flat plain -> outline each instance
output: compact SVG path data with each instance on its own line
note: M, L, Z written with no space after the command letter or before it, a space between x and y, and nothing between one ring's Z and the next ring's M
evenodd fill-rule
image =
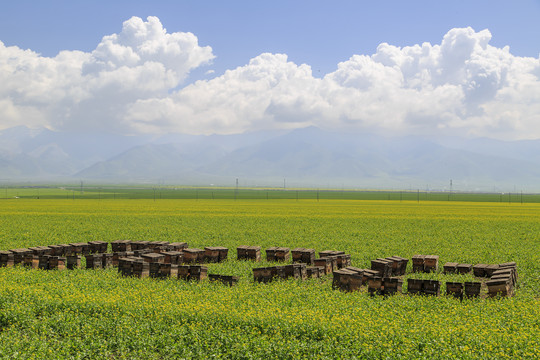
M489 202L298 199L149 199L73 199L68 196L64 199L0 199L0 249L101 240L110 242L118 239L176 241L187 241L190 247L224 246L229 248L229 259L223 263L208 265L210 273L241 276L239 285L230 287L209 282L124 278L119 276L116 269L45 271L21 268L0 268L0 358L217 358L268 359L299 358L458 358L475 359L498 358L540 358L540 204ZM519 279L515 296L508 298L458 300L448 296L429 297L400 294L388 297L370 297L365 290L347 293L332 289L330 276L320 279L277 281L267 284L253 282L252 268L275 263L236 261L235 250L238 245L280 246L343 250L351 254L353 266L368 268L371 259L395 255L411 258L414 254L437 254L441 265L447 262L488 263L517 262ZM473 275L410 274L410 262L407 277L439 279L443 281L468 281Z

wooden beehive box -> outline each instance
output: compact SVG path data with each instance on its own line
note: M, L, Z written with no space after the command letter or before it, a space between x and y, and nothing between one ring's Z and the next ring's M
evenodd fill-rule
M53 256L49 256L49 260L48 269L51 270L64 270L65 268L66 263L66 259L65 257Z
M64 251L64 247L59 245L51 245L47 246L51 249L51 251L50 255L57 256L63 256L65 255Z
M301 264L295 263L297 264L293 264L284 266L284 269L286 277L292 277L296 279L306 280L307 276L306 264L300 263Z
M324 275L327 275L333 272L332 264L332 260L329 258L318 258L320 259L315 259L314 262L315 266L323 268Z
M278 247L276 250L275 255L276 261L285 262L289 260L290 256L290 249L286 247Z
M457 269L458 263L454 262L446 262L443 266L443 272L446 274L452 274L457 273Z
M427 272L436 272L438 269L438 264L439 256L437 255L426 255L424 259L424 271Z
M70 243L69 245L71 246L70 251L71 254L80 254L85 255L89 253L88 250L88 243Z
M223 262L223 261L227 260L228 256L228 248L221 246L216 246L218 247L214 247L218 250L219 254L219 262Z
M247 249L250 247L246 245L242 245L237 247L237 260L246 260L247 258Z
M102 264L102 254L88 254L84 257L86 258L86 269L99 269L103 267Z
M424 272L424 267L425 255L414 255L412 258L413 272Z
M332 285L333 289L337 289L345 291L349 291L349 282L350 278L348 275L359 275L354 272L346 269L339 269L332 272L333 278L333 280Z
M100 241L92 241L88 242L91 254L92 253L106 253L108 250L108 242Z
M10 249L10 250L13 254L13 259L14 265L21 264L23 263L24 257L24 256L28 254L32 254L32 250L30 250L26 248L21 248L19 249Z
M459 274L467 274L471 272L472 268L472 264L468 264L464 263L462 264L458 264L457 266L457 270Z
M150 264L141 259L142 260L135 260L131 263L132 267L132 276L140 278L146 278L150 277Z
M170 251L181 251L184 249L188 248L188 243L186 242L173 242L169 244Z
M67 255L66 258L67 262L66 263L66 267L71 270L72 270L81 266L81 256L79 255Z
M206 262L216 263L220 261L220 257L219 248L215 247L205 247L204 250L204 257Z
M193 280L200 281L206 279L207 277L208 270L206 266L198 265L191 265L189 269L189 280Z
M183 261L183 252L177 251L168 251L160 253L165 256L163 262L166 263L180 265Z
M300 247L299 248L295 248L291 250L292 261L295 262L301 263L302 261L302 254L304 250L304 248Z
M258 262L261 260L261 247L259 246L249 246L246 251L246 259Z
M173 264L169 263L163 263L159 264L159 278L169 278L167 277L174 278L178 278L178 265Z
M478 297L480 294L482 283L480 282L465 282L464 285L464 290L465 296L470 297Z
M396 277L391 277L387 278L383 278L383 285L384 295L393 295L397 293L402 293L402 288L403 280Z
M337 264L337 255L328 255L330 256L326 256L325 258L330 260L332 267L332 271L340 270Z
M488 296L492 297L501 296L507 297L508 296L512 296L512 288L511 283L509 278L490 280L485 283L488 289Z
M351 255L349 254L340 254L336 255L336 260L338 269L345 268L351 265Z
M12 267L14 264L14 256L12 252L11 251L1 250L0 253L0 267Z
M380 277L387 277L391 275L391 270L392 264L390 261L383 259L374 259L376 260L371 260L371 270L377 271Z
M384 291L383 278L379 276L371 277L368 281L368 293L373 296L374 295L383 295Z
M142 254L141 257L143 260L149 263L163 263L165 258L165 255L157 253L152 253L154 252L150 253Z
M63 248L63 251L57 256L65 256L70 255L73 253L71 252L72 246L68 244L58 244L60 245L56 245Z
M449 295L456 297L461 299L463 296L463 290L464 288L463 283L459 282L446 282L446 294Z
M188 265L178 265L178 270L177 268L178 275L178 279L189 280L189 270L190 266Z
M321 277L321 274L324 273L324 269L321 267L314 266L312 267L306 267L306 270L307 278L317 278Z
M42 255L40 256L39 257L39 269L44 270L48 270L49 268L49 258L52 256L48 255Z
M489 264L491 265L487 265L484 269L485 275L487 277L491 277L495 271L499 269L499 265L497 264Z
M486 276L485 272L485 268L489 265L486 264L477 264L473 266L473 275L476 277L484 277Z
M102 267L104 268L108 268L113 266L113 264L112 260L113 254L111 253L103 253L102 255L101 253L102 259Z
M36 247L31 247L27 249L31 251L31 254L39 256L42 255L54 255L53 253L53 249L47 246L38 246Z
M187 248L183 250L183 262L188 264L195 263L203 262L204 258L205 250L196 248Z
M517 281L517 274L515 270L515 268L500 268L494 272L493 273L490 279L494 279L498 277L505 276L510 277L513 285L516 285Z
M427 295L439 296L440 292L440 281L436 280L423 280L423 293Z
M155 262L150 262L149 265L149 273L151 278L159 278L160 276L160 268L163 263Z
M407 279L407 292L410 294L422 294L423 290L423 287L424 283L422 279L416 279L411 278Z
M131 241L129 240L116 240L112 242L111 243L111 249L113 253L118 252L122 252L131 251Z
M306 248L302 253L302 255L301 262L306 264L309 265L313 265L315 259L316 253L314 249Z
M24 266L32 269L36 269L39 268L39 257L38 255L30 254L26 254L23 261Z
M362 279L363 284L367 285L368 282L370 278L377 276L379 276L379 272L374 270L368 269L361 269L363 270Z

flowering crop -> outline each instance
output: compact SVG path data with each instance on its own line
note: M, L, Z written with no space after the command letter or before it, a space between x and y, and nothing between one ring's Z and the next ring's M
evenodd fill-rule
M100 240L111 241L119 239L185 241L192 247L220 245L230 248L229 259L222 263L208 264L210 273L240 276L240 283L232 288L209 282L123 278L118 275L116 269L59 271L30 270L20 267L0 268L0 353L2 357L45 358L318 358L461 358L474 359L497 358L540 358L540 206L535 204L362 201L307 201L152 200L18 200L4 200L0 209L0 249ZM352 255L353 266L368 267L371 259L394 255L410 258L415 254L438 254L441 262L494 263L514 261L518 264L519 286L514 297L505 299L472 299L461 302L451 297L428 297L399 295L388 297L369 297L365 291L346 293L331 290L331 278L279 281L261 285L252 281L252 268L276 264L264 261L260 263L235 260L235 248L240 245L280 246L343 250ZM411 277L458 281L472 280L472 275L407 274Z

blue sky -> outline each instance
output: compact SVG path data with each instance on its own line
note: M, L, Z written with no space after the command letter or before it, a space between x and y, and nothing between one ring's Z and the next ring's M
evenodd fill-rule
M540 51L540 1L407 1L327 1L88 1L21 1L2 3L0 15L0 40L4 46L4 53L21 63L28 63L27 54L12 51L28 49L39 55L31 60L53 68L56 73L32 88L63 88L56 107L44 106L45 99L36 97L33 91L17 88L18 77L10 76L18 66L2 69L12 87L0 85L0 94L7 100L0 104L0 129L20 123L29 126L46 126L53 129L84 131L113 123L112 132L152 132L233 133L280 127L289 128L313 125L331 128L343 128L354 122L356 128L399 129L404 132L431 132L440 129L463 135L522 138L540 136L540 123L532 132L528 129L538 121L537 109L528 105L536 102L536 98L516 99L516 84L527 78L526 90L538 91L537 67ZM154 16L168 34L192 32L198 46L212 51L176 68L164 68L177 72L174 76L163 74L162 85L153 84L136 94L116 89L124 108L117 113L111 113L111 105L103 103L106 92L102 82L95 89L57 79L66 66L89 82L87 71L108 62L93 54L105 35L121 34L124 22L135 16L146 22L148 16ZM390 53L381 54L372 64L362 57L350 62L352 56L375 56L383 42L398 48L421 46L425 41L434 46L429 55L399 54L420 60L427 67L417 69L413 75L405 73L404 65L380 60ZM370 112L364 109L373 101L368 95L376 93L375 89L362 87L359 82L366 81L372 86L377 80L390 85L383 93L403 93L384 101L398 107L411 102L406 96L414 96L417 105L391 113L384 112L384 104ZM448 34L448 44L455 39L464 47L471 43L462 39L474 39L478 48L489 44L489 50L469 52L470 58L447 59L445 65L427 64L442 58L437 48ZM357 93L348 103L367 101L362 109L342 105L328 94L334 85L344 86L348 78ZM272 101L266 103L246 91L255 87L254 75L262 72L275 81L269 88L256 88ZM449 60L461 62L451 67L462 66L441 86L441 79L417 85L424 73L448 72ZM93 80L100 79L110 85L111 79L119 79L122 67L117 58L107 73L97 72ZM214 92L200 105L216 109L214 113L198 111L197 104L188 104L197 94ZM94 117L111 117L102 123L80 115L99 105L108 110L107 115L95 113ZM48 63L62 50L72 51L69 60L63 59L53 66ZM225 103L218 98L218 89L230 91L236 102ZM505 110L508 115L493 122L490 116ZM508 45L511 58L496 53ZM363 72L363 81L351 79L351 73ZM285 54L286 58L258 57L265 54ZM222 78L224 72L243 67L228 78ZM138 81L157 70L153 68L144 74L138 72ZM427 126L422 126L428 118L443 118ZM425 109L440 106L441 116ZM347 70L337 74L338 64L343 62ZM469 28L473 31L451 33L452 29ZM205 80L199 87L188 86L196 80ZM507 64L496 69L491 64L495 61ZM510 101L506 108L501 108L501 99ZM401 74L390 74L398 66ZM145 63L162 61L154 57ZM25 75L30 79L37 78L29 72ZM468 94L472 86L479 91ZM517 109L524 101L528 107ZM316 82L326 76L326 83ZM150 119L147 114L160 114ZM488 28L489 34L480 32Z
M540 1L451 1L447 2L431 1L220 1L142 1L138 0L94 1L39 1L17 0L3 3L0 15L0 42L34 50L46 56L55 56L61 49L92 51L104 35L118 32L123 22L135 15L144 19L149 15L157 16L169 32L192 32L198 37L201 45L211 45L216 56L214 67L217 73L242 65L263 52L286 53L291 61L310 64L315 72L327 73L335 70L337 63L346 60L353 54L373 54L380 43L386 42L400 47L425 42L438 43L446 32L452 28L469 26L476 30L489 29L493 36L491 44L498 47L509 45L514 55L538 57L540 50Z

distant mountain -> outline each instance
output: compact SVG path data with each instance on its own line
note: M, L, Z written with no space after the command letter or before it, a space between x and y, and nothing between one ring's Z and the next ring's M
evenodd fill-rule
M60 180L65 181L82 180L100 182L164 182L174 184L210 184L233 185L238 177L242 185L281 186L284 178L290 186L376 188L447 189L452 178L454 190L493 190L518 189L528 191L540 191L540 141L502 141L487 139L464 139L456 138L426 139L419 137L386 137L374 134L329 132L313 127L288 131L261 132L248 134L199 136L179 134L160 136L138 136L134 137L102 134L68 134L43 129L33 130L21 127L0 131L0 179L35 181Z

